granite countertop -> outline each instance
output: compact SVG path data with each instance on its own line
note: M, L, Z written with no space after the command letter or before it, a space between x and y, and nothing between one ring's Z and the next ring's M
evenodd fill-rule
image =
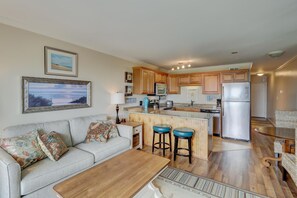
M190 118L205 119L209 120L210 119L213 117L213 114L198 112L177 111L169 110L154 110L151 108L150 107L146 113L143 108L139 107L135 107L133 108L129 108L123 109L130 113L134 113L151 114L167 116L174 116L186 118Z

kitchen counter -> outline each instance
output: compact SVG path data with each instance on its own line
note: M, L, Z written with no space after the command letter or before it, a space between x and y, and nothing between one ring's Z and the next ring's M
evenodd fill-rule
M180 111L164 110L156 110L150 109L146 112L140 107L135 108L131 108L125 109L129 114L129 121L138 122L143 122L143 136L145 145L152 146L153 132L152 130L154 125L159 124L167 124L171 125L172 129L182 127L187 127L191 128L195 130L192 140L192 155L198 158L202 159L207 160L212 148L212 124L213 120L212 118L212 114L207 113L193 112ZM180 141L179 146L182 147L187 148L187 141ZM172 141L174 138L173 132L171 133ZM168 136L166 136L166 142L169 142ZM172 150L174 146L172 143Z
M164 116L175 116L185 118L201 119L205 119L208 120L212 118L212 114L206 113L196 112L192 112L173 110L154 110L150 108L146 111L140 107L138 108L133 108L127 111L131 112L130 113L134 112L135 113L152 114Z

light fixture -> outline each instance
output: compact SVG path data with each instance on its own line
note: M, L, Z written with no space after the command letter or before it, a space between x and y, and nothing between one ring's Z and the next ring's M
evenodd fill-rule
M125 104L125 97L124 93L116 92L118 93L113 93L111 96L111 104L116 104L116 115L117 113L116 120L116 124L120 124L120 120L118 116L119 106L119 104Z
M238 52L237 51L234 51L230 53L232 54L235 55L233 54L238 54Z
M281 56L285 53L284 52L283 50L275 50L277 51L272 51L268 53L268 56L273 57L271 58L276 58Z
M184 61L180 62L177 62L179 63L175 66L172 66L171 70L173 71L176 70L184 69L192 67L191 66L191 61Z
M257 76L263 76L265 74L261 73L257 73Z

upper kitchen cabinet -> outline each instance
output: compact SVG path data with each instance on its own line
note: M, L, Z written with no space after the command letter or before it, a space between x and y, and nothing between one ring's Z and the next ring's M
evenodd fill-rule
M157 73L156 71L155 76L155 82L158 83L166 83L167 81L167 74L165 73Z
M207 73L202 75L203 83L203 91L202 89L203 94L220 94L220 73Z
M167 78L167 94L178 94L180 93L179 80L179 76L177 75L171 75L169 74Z
M190 84L190 78L189 74L185 74L183 75L179 75L179 84L180 86L184 86L185 85L186 86Z
M133 93L136 94L153 94L154 92L155 74L155 72L150 70L145 69L140 67L136 67L134 68L133 69Z
M190 84L201 85L202 85L203 81L202 80L202 74L198 73L196 74L190 74Z
M233 71L227 71L221 72L221 81L222 83L237 82L245 82L249 81L249 71L247 70L237 70Z

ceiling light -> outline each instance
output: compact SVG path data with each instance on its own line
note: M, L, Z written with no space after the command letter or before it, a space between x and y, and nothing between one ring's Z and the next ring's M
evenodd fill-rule
M185 67L185 65L182 65L183 70Z
M233 52L230 53L232 54L238 54L238 52L237 51L233 51Z
M170 70L174 71L176 69L173 68Z
M268 53L268 57L269 56L273 58L279 57L283 55L284 53L284 51L280 50L275 50L277 51L272 51Z
M188 64L188 67L191 67L191 64Z
M177 67L178 71L180 68L181 67Z
M256 74L259 76L263 76L265 74L261 73Z

